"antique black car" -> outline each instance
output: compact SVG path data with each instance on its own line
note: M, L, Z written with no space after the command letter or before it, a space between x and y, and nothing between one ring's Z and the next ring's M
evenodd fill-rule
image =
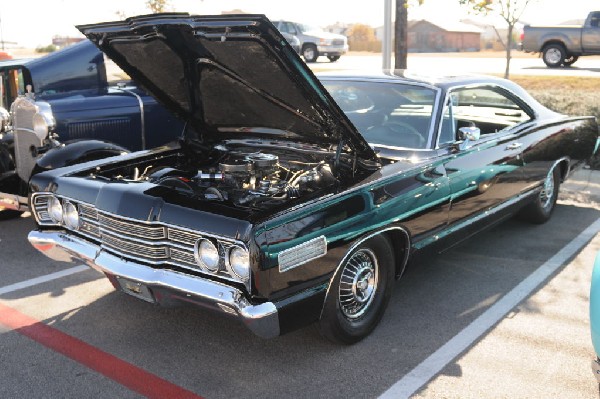
M554 209L560 182L594 153L598 144L598 127L593 117L565 117L546 109L513 82L495 78L463 76L445 77L416 76L404 71L369 75L321 76L319 81L263 15L197 16L171 14L132 18L124 22L79 26L83 33L188 124L179 146L139 152L38 174L31 179L31 205L38 227L28 238L38 250L57 261L83 262L105 274L116 288L153 304L179 300L198 304L241 319L258 336L271 337L317 321L325 336L343 343L354 343L370 333L382 317L397 278L401 277L409 259L427 245L450 245L517 212L534 223L546 222Z
M131 150L151 148L176 139L181 134L182 123L147 94L133 84L128 77L99 51L88 39L55 53L36 59L7 61L0 64L0 167L0 208L21 212L27 208L28 182L31 174L47 169L114 155Z

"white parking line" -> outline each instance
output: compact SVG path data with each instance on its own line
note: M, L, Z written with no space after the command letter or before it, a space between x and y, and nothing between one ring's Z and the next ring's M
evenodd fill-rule
M527 297L543 282L592 239L600 230L600 219L598 219L535 271L475 320L411 371L393 385L378 398L381 399L407 399L423 386L455 358L468 348L516 306Z
M81 265L64 270L59 272L53 273L10 285L0 288L0 295L6 294L12 292L40 284L71 275L85 270L89 270L89 266Z

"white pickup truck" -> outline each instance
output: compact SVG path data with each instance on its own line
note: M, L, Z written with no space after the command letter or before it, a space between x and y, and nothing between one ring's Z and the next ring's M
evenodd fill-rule
M541 52L543 60L548 67L570 66L577 61L580 56L591 55L600 55L600 11L590 12L583 26L525 26L521 39L521 50L527 52Z

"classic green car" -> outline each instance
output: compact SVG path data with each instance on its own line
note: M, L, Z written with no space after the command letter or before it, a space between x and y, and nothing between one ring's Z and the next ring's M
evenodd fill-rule
M31 181L31 205L38 227L28 235L32 244L52 259L85 263L105 274L117 289L152 303L188 301L240 319L256 334L269 338L316 321L326 337L345 343L358 342L374 329L385 311L396 279L401 277L409 260L425 247L453 245L480 230L515 213L539 224L549 219L554 209L560 182L594 153L598 144L598 127L593 117L566 117L546 109L513 82L495 78L466 76L437 77L419 76L403 71L367 75L323 76L317 79L270 22L260 15L192 16L185 14L161 14L79 27L84 34L187 124L179 146L146 151L37 174Z

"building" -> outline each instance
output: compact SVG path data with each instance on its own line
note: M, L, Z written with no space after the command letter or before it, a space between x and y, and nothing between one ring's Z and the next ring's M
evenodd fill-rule
M408 32L407 39L409 52L450 52L473 51L480 51L481 47L480 42L482 30L476 26L458 21L453 21L441 23L435 23L424 20L413 21L408 21ZM383 26L375 29L377 39L382 41L383 35Z

